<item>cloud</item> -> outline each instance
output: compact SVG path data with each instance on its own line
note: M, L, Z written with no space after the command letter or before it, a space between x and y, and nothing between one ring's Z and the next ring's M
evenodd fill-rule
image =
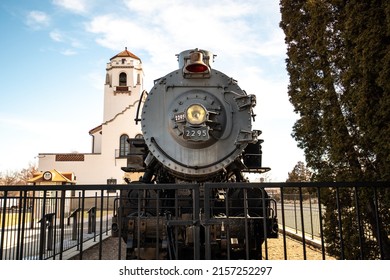
M130 39L136 38L140 38L133 40L132 39L133 47L140 48L147 44L150 39L150 30L138 25L130 20L125 18L119 17L113 14L104 15L93 18L90 22L86 24L86 31L93 33L98 34L96 41L98 44L110 49L117 50L125 47L125 45ZM142 43L140 44L140 40Z
M66 49L60 51L61 54L66 56L70 56L78 54L77 50L85 48L84 46L79 40L69 36L66 33L56 29L50 32L49 35L52 40L58 43L62 43L63 45L67 45Z
M280 37L281 31L275 23L275 10L278 10L278 4L263 0L241 1L226 0L218 1L201 0L197 1L172 0L168 1L151 0L147 1L137 0L126 0L125 3L131 15L129 18L134 24L151 27L149 31L155 39L167 38L163 42L169 45L187 45L190 43L203 43L205 47L214 46L222 46L231 53L248 52L258 53L258 48L270 39L266 36L272 36L276 32Z
M53 4L57 6L65 9L71 12L80 14L85 13L89 10L89 6L90 2L89 0L53 0Z
M152 81L177 68L177 62L174 55L184 50L198 47L212 51L217 56L214 67L226 73L239 81L239 85L251 93L256 94L261 102L270 106L259 106L259 115L272 115L275 105L280 109L276 119L288 119L292 117L292 110L288 100L287 91L287 79L284 62L286 54L286 47L284 43L284 34L279 27L280 15L277 1L257 0L240 1L228 0L215 1L203 0L196 1L174 0L161 1L157 0L124 0L124 4L127 9L125 14L102 14L92 18L86 25L87 32L93 33L98 44L118 52L126 47L134 53L141 57L146 75L145 86L148 91L152 85Z
M76 53L78 52L73 49L67 49L62 51L61 50L61 54L65 55L66 56L70 56L78 54Z
M51 31L49 34L50 38L54 41L58 42L62 42L63 40L63 35L57 30L53 30L55 31Z
M226 0L222 1L163 1L151 0L147 1L129 0L124 2L128 10L122 14L104 14L93 18L87 26L87 31L100 35L96 41L103 46L115 49L126 40L137 39L131 41L135 46L148 50L152 55L155 48L172 50L171 46L186 47L203 44L204 48L212 46L222 46L232 53L239 52L246 52L258 53L259 46L263 46L260 42L270 40L262 34L271 34L274 41L273 31L278 33L278 43L284 39L277 25L271 27L264 23L267 12L263 7L264 1L253 1L243 2Z
M136 54L140 56L147 71L147 76L157 78L178 67L174 55L184 50L198 47L212 51L218 55L217 61L218 65L229 66L221 61L229 61L238 68L251 64L261 68L264 63L260 59L279 59L285 56L284 36L278 25L279 20L278 11L278 3L264 0L235 1L231 0L213 1L205 0L195 1L173 0L162 1L154 0L124 0L127 11L120 9L114 14L101 14L92 18L86 25L86 31L94 34L96 42L102 46L119 52L126 47ZM223 60L218 59L223 56Z
M26 20L26 24L31 28L36 30L48 27L50 25L50 21L51 21L49 14L48 16L45 12L39 11L37 11L33 10L35 11L30 11L27 15Z

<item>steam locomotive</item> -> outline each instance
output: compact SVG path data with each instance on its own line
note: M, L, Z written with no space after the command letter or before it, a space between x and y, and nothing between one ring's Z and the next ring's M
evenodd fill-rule
M129 140L130 150L126 167L122 167L122 171L140 174L139 181L129 183L129 188L121 190L112 231L127 243L127 259L185 259L189 258L232 259L259 259L262 255L262 243L268 238L277 238L278 233L275 201L269 197L265 190L251 185L245 177L245 172L262 173L271 169L262 167L260 131L251 129L255 116L252 110L256 104L255 95L249 95L237 85L237 81L212 67L215 56L209 51L199 49L185 50L177 56L180 68L157 80L149 93L144 92L140 99L135 122L141 122L142 136Z

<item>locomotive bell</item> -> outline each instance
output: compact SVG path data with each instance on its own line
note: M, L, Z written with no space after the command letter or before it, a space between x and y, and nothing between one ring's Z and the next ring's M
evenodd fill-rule
M212 55L210 52L197 49L185 51L178 55L179 63L179 67L183 69L183 76L186 78L210 78L210 58Z
M212 65L216 56L211 52L210 51L196 48L195 49L191 49L183 51L178 54L176 54L179 66L180 69L185 68L183 67L187 65L189 58L190 60L191 53L197 52L201 52L203 55L203 61L208 67L212 68Z
M209 70L209 67L204 63L203 58L203 53L196 51L192 53L191 52L189 62L185 67L186 70L190 72L201 73L199 72L204 72Z

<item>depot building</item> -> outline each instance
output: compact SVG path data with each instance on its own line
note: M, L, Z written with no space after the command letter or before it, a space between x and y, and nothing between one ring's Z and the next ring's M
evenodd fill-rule
M92 143L92 151L85 153L39 153L38 158L38 171L43 172L53 170L57 170L60 172L69 172L75 175L74 181L78 184L121 184L128 180L137 180L139 175L133 174L134 179L129 177L131 176L120 169L127 165L127 155L129 151L129 144L126 139L131 138L142 137L140 125L135 124L134 120L141 95L143 90L143 80L144 74L141 59L126 49L112 57L106 66L106 77L104 87L104 100L103 121L89 131Z

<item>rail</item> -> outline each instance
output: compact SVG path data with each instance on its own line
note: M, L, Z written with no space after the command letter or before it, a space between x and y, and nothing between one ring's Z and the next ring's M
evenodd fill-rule
M275 214L279 221L280 239L283 249L283 259L289 259L288 234L299 236L302 255L302 259L307 259L309 244L316 243L320 249L321 259L335 258L340 259L389 259L389 211L390 195L389 182L321 182L319 183L261 183L239 184L239 183L192 185L195 211L203 212L203 216L196 216L190 221L194 226L194 230L196 243L201 243L200 232L208 232L207 224L214 218L207 212L209 200L199 201L198 197L200 193L208 193L214 188L222 189L239 187L266 191L275 203ZM80 260L87 249L85 244L88 240L100 245L96 259L102 259L102 242L110 233L113 219L115 220L115 201L118 201L118 193L120 189L148 188L148 185L96 185L54 186L0 186L0 260L47 259L66 259L68 251L74 251ZM265 239L262 258L271 260L273 247ZM169 187L176 190L184 189L185 185L177 184ZM154 189L163 191L166 185L151 185ZM121 259L121 242L118 238L118 254L117 259ZM206 258L210 240L205 238ZM170 225L175 226L175 221L169 221ZM243 231L247 231L244 225Z

